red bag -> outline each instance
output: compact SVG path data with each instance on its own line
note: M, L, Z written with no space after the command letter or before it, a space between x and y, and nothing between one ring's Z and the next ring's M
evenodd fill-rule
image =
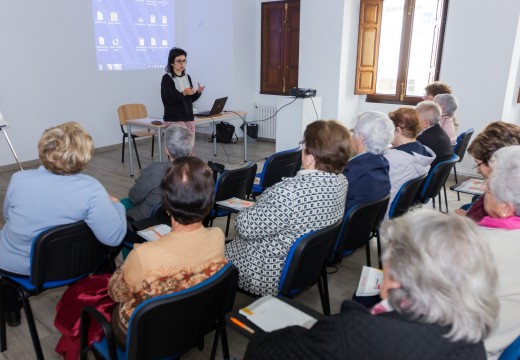
M108 321L110 321L112 311L117 303L112 300L108 293L108 284L111 274L102 274L88 277L75 283L64 292L61 299L56 306L56 317L54 323L55 327L63 334L54 350L64 356L66 360L78 359L80 350L80 315L84 307L89 305L94 307L103 314ZM88 341L89 345L101 339L103 335L100 325L92 320L88 332Z

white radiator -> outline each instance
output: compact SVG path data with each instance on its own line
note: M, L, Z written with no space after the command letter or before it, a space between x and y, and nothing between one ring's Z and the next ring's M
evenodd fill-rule
M276 137L276 107L268 106L258 106L257 109L258 138L270 139L274 140Z

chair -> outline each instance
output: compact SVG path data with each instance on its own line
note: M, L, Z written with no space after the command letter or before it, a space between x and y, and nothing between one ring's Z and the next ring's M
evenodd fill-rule
M129 120L139 119L148 117L146 106L143 104L127 104L119 106L118 110L118 114L121 130L123 134L122 143L122 163L124 163L125 143L125 139L128 138L128 134L126 131L126 121ZM131 137L135 151L139 169L141 169L141 165L136 144L135 139L141 137L152 137L152 144L151 157L153 157L154 149L154 143L156 131L144 130L146 131L142 131L132 132Z
M426 204L431 198L435 209L435 197L439 197L439 211L442 211L442 206L440 190L444 187L444 193L446 209L448 213L448 204L445 183L452 169L459 158L455 153L451 159L440 162L429 172L427 177L424 181L417 198L416 198L415 202L421 204Z
M68 285L95 272L103 262L109 258L111 248L100 243L83 220L72 224L55 226L45 230L35 237L32 247L30 264L30 277L24 277L14 276L0 273L0 309L4 309L5 293L5 286L11 286L17 291L22 302L37 359L44 359L43 354L28 297L39 294L46 290ZM1 350L7 350L4 312L0 311Z
M499 358L499 360L516 360L520 359L520 336L514 340L502 353Z
M412 205L423 182L426 178L428 174L427 173L423 175L413 179L408 180L404 183L396 194L390 206L388 214L390 219L400 216L406 213Z
M235 197L242 199L248 198L252 192L253 183L257 167L255 163L249 161L244 167L237 169L224 171L218 178L215 187L215 205L209 216L209 225L212 226L214 219L218 217L227 216L227 222L225 235L228 236L231 214L233 212L220 208L216 202Z
M330 252L333 241L342 221L338 222L325 228L307 233L299 237L291 247L286 259L278 287L279 292L278 297L292 297L303 290L317 283L324 314L330 316L330 306L326 268L326 258Z
M329 263L336 263L343 257L352 253L360 247L365 246L366 252L367 265L371 267L369 240L375 235L377 239L378 257L381 258L381 248L378 227L383 218L387 208L390 194L387 195L377 200L367 203L355 205L347 211L343 218L341 226L331 252L328 259Z
M224 359L229 359L229 353L224 315L233 309L238 279L238 270L232 263L228 263L214 275L202 282L190 288L173 293L157 296L144 301L135 309L130 318L126 340L126 349L116 348L114 337L111 326L105 318L94 308L89 306L84 309L81 316L80 336L81 346L80 359L86 360L89 349L87 342L88 327L91 318L101 324L106 337L91 345L103 358L112 360L121 359L156 359L175 358L200 343L209 331L216 330L211 355L211 360L215 358L219 337L221 337L223 355Z
M281 181L283 177L294 177L301 167L301 148L297 148L276 153L267 158L261 173L256 175L259 177L259 184L253 184L253 197L260 195L265 189Z
M457 137L456 143L454 147L454 152L460 159L456 162L461 162L465 155L468 145L469 147L470 140L474 132L474 128L470 128L462 133ZM456 164L454 166L454 171L455 183L458 183ZM457 191L457 197L460 202L460 195Z

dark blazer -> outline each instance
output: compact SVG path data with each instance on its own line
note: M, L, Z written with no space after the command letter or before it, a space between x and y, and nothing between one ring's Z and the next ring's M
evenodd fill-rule
M184 96L183 93L177 90L170 74L164 74L161 83L161 96L164 107L164 111L163 120L171 122L182 121L194 121L193 104L201 95L199 92L192 95ZM187 75L191 87L193 87L191 76Z
M439 124L437 124L425 130L417 137L417 141L430 148L436 155L436 157L432 163L430 169L434 168L436 164L443 161L448 160L453 156L453 148L449 137Z
M389 164L387 159L382 155L377 155L366 152L351 159L347 164L343 173L348 181L348 186L346 204L345 210L346 212L355 205L362 203L371 202L379 199L390 193L391 185L389 177Z
M482 342L472 344L461 341L451 342L443 336L449 331L449 327L422 323L415 321L394 311L377 315L372 315L360 304L350 301L345 301L339 314L325 317L313 326L310 330L297 326L289 327L269 333L255 335L250 342L246 351L244 360L271 359L370 359L401 360L473 359L486 359L486 353Z

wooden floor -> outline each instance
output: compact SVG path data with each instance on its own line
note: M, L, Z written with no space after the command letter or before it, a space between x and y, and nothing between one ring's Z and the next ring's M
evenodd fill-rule
M85 172L97 178L111 194L119 198L126 197L129 189L135 180L129 176L128 159L125 157L125 164L121 164L121 146L115 146L112 149L97 152ZM64 289L56 289L45 292L41 295L30 299L43 349L46 359L60 359L54 348L60 336L53 324L56 306ZM339 264L337 273L329 275L330 298L332 313L338 313L343 300L351 297L357 285L362 266L365 264L365 250L360 249ZM205 136L199 136L196 145L196 155L206 161L210 160L224 164L227 170L243 166L243 144L218 144L217 157L213 156L213 148ZM8 350L0 354L0 359L34 359L34 353L26 323L22 314L22 325L15 328L7 328L7 340ZM275 143L257 140L248 144L248 158L257 163L260 170L266 157L275 152ZM243 357L248 341L229 328L228 336L231 358L239 359ZM321 312L321 305L317 288L313 287L296 297L298 301ZM206 335L204 351L193 349L181 358L185 359L209 359L214 333ZM150 140L138 141L139 153L143 168L155 160L150 157ZM470 201L470 196L461 194L461 201L457 201L455 193L448 191L449 206L451 211ZM0 201L3 205L5 193L12 171L0 172ZM240 308L250 303L253 299L237 292L234 308ZM215 225L225 229L225 220L216 220ZM371 244L372 259L377 259L375 244ZM0 207L0 227L5 223ZM235 234L233 226L228 237L233 238ZM220 345L217 358L222 358ZM35 205L41 207L44 212L44 203ZM383 249L385 244L383 238Z

